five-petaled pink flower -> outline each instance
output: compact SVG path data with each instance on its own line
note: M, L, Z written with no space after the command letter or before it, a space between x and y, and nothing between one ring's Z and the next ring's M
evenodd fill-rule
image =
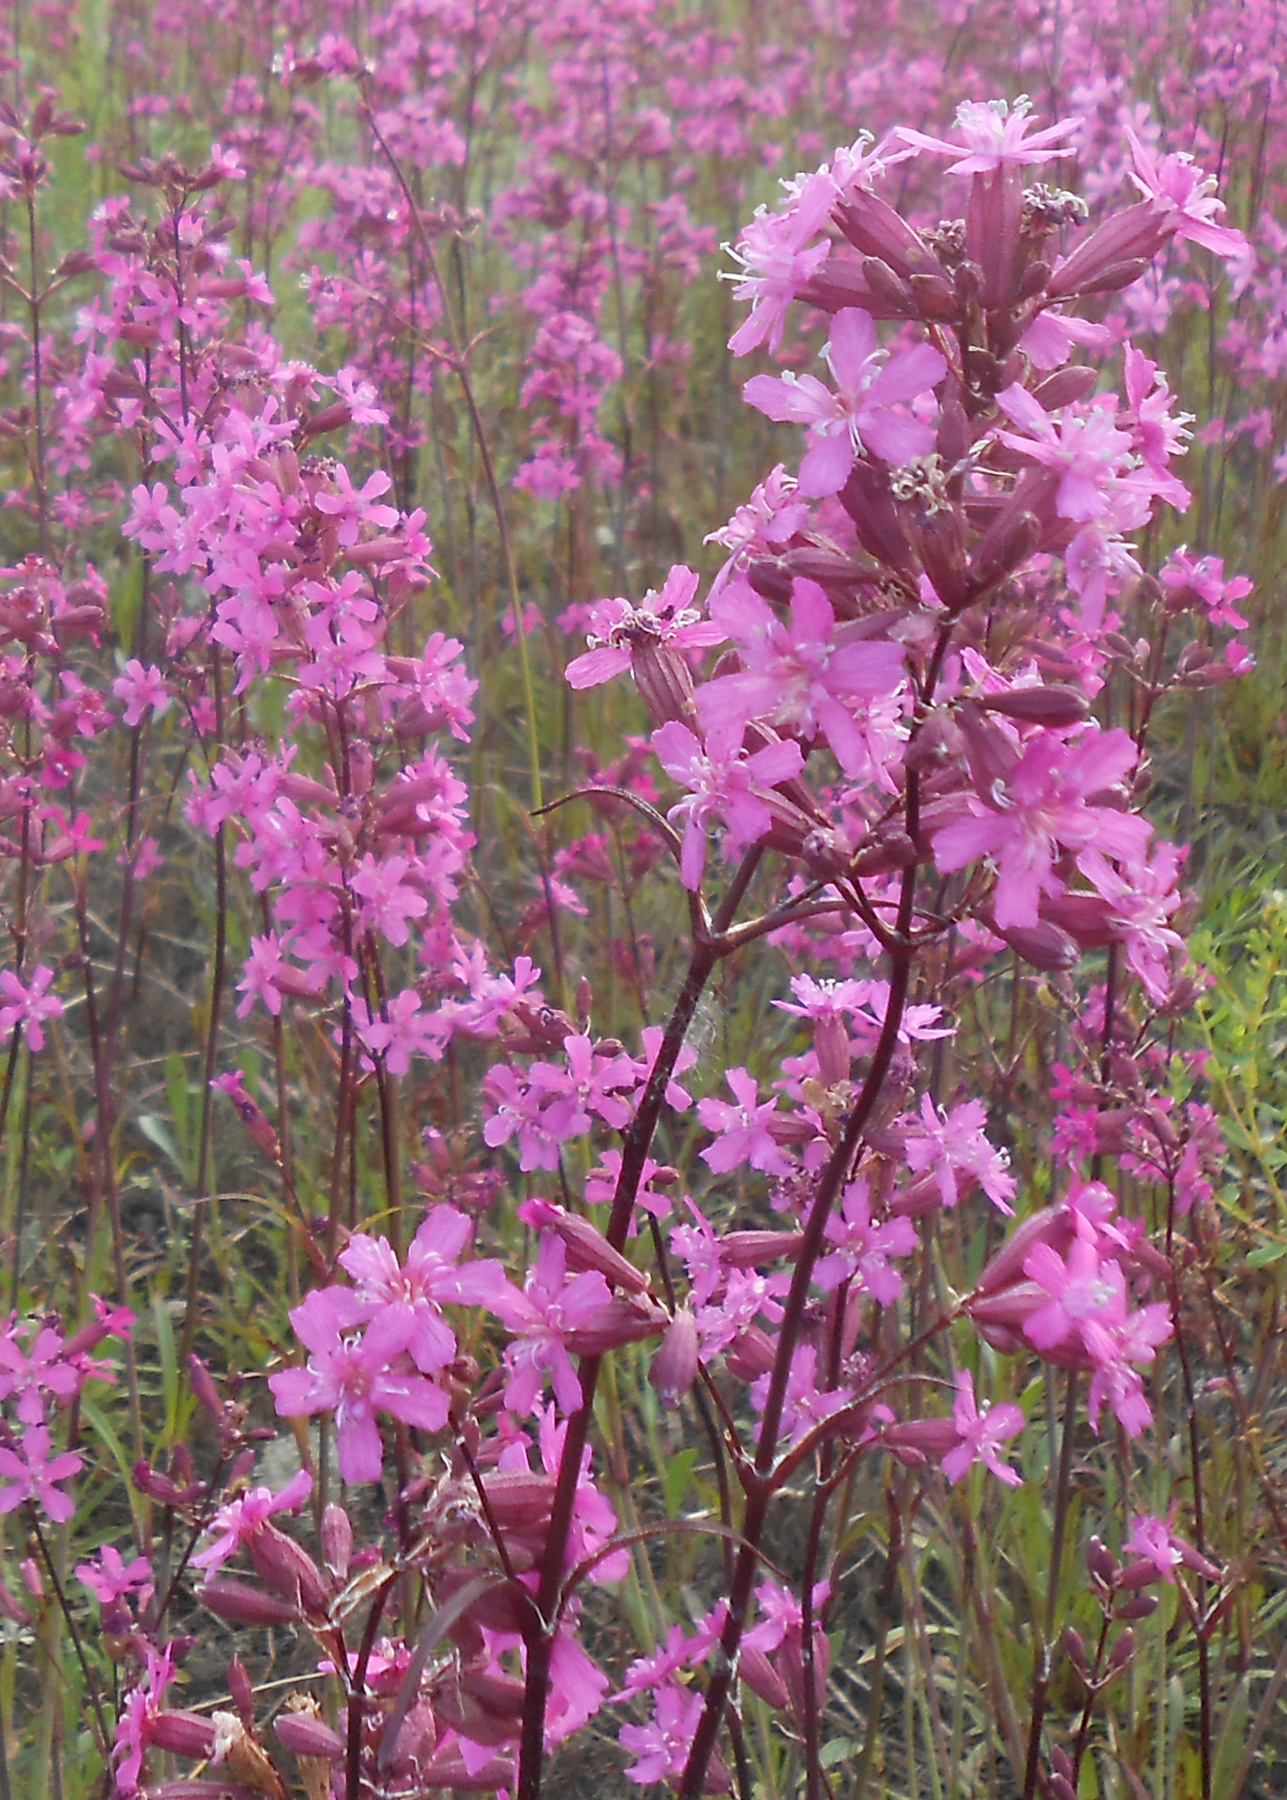
M443 1429L450 1406L443 1390L416 1372L407 1354L415 1323L399 1308L378 1314L363 1331L355 1330L366 1319L367 1309L350 1289L315 1289L290 1315L291 1323L310 1354L305 1367L282 1370L268 1377L279 1416L297 1416L332 1410L336 1417L338 1466L342 1479L351 1483L377 1482L381 1474L384 1454L375 1414L383 1410L406 1423L433 1432Z
M956 1378L957 1397L954 1404L953 1421L961 1441L943 1456L941 1465L944 1473L953 1483L959 1482L977 1461L981 1461L988 1470L1009 1485L1019 1485L1022 1479L1018 1472L999 1459L999 1447L1017 1435L1025 1423L1021 1408L1011 1403L986 1405L980 1410L976 1402L973 1379L969 1371L961 1371Z
M903 404L933 389L948 373L944 356L930 345L920 344L894 354L883 368L886 353L878 348L873 320L862 308L846 308L837 313L824 354L836 384L834 392L812 375L755 376L744 386L746 400L775 421L800 423L810 428L812 444L799 469L799 493L814 498L835 494L843 488L858 456L869 452L890 464L901 465L931 452L935 441L934 429L907 413Z

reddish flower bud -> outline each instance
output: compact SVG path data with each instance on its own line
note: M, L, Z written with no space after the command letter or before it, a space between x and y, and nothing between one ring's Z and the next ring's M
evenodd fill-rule
M689 1308L679 1308L673 1316L649 1371L649 1380L666 1406L673 1406L692 1386L698 1371L699 1338L695 1317Z
M158 1748L196 1759L209 1757L214 1749L216 1738L216 1728L209 1718L188 1710L158 1712L151 1730L152 1741Z
M1137 279L1171 233L1168 205L1156 200L1146 200L1107 217L1104 222L1079 241L1068 257L1057 266L1046 289L1051 300L1110 290L1102 284L1116 271L1139 261L1141 268L1129 280ZM1129 285L1127 280L1113 285Z
M791 1701L785 1683L776 1672L768 1657L763 1651L755 1649L744 1649L739 1662L739 1671L741 1678L758 1697L777 1710L785 1710Z
M1053 727L1075 725L1090 716L1090 706L1085 694L1076 688L1055 684L1043 684L1034 686L1015 688L1004 694L979 696L979 704L986 710L999 713L1021 722Z
M1004 930L991 926L1022 960L1043 971L1056 972L1073 968L1081 959L1081 948L1070 935L1052 923L1042 921L1031 927L1010 927Z
M537 1231L548 1229L555 1231L567 1247L567 1267L577 1272L596 1269L613 1285L628 1293L641 1294L648 1288L647 1278L608 1243L606 1239L591 1222L546 1199L533 1198L518 1207L519 1217Z
M298 1622L302 1616L299 1607L235 1577L229 1577L206 1582L199 1591L199 1598L207 1608L229 1623L268 1627Z
M256 1572L268 1587L288 1600L297 1603L309 1617L325 1616L329 1603L330 1593L314 1561L299 1544L269 1521L265 1521L249 1534L247 1541Z
M329 1504L323 1513L320 1530L322 1556L328 1571L339 1581L346 1580L353 1548L353 1528L347 1512L339 1505Z
M1155 1595L1139 1593L1117 1607L1114 1612L1114 1618L1120 1622L1133 1621L1151 1616L1160 1603Z
M345 1742L318 1714L301 1709L283 1711L273 1722L274 1733L282 1746L297 1756L336 1760L344 1754ZM305 1699L303 1695L295 1695L292 1700Z
M249 1729L254 1728L254 1701L253 1688L248 1672L239 1657L234 1657L227 1670L229 1691L243 1724Z

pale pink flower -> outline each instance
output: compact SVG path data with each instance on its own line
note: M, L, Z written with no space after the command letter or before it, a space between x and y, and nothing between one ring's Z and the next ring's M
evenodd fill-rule
M677 721L669 721L652 734L652 745L666 771L691 792L668 811L668 818L684 822L680 872L685 886L694 891L700 886L709 827L719 822L726 828L726 854L738 854L767 833L772 824L772 815L760 793L795 776L802 770L805 760L798 744L790 740L769 744L749 754L742 748L742 729L736 725L711 731L704 745L688 728Z
M84 1459L74 1451L51 1456L52 1440L48 1430L42 1423L27 1426L22 1436L20 1452L9 1448L0 1448L0 1513L10 1512L25 1501L31 1500L55 1523L65 1523L75 1515L75 1503L57 1484L67 1481L82 1469Z
M1012 105L1000 99L987 102L965 101L958 106L954 121L964 140L964 146L899 126L894 135L913 148L956 157L946 172L956 174L986 174L999 170L1008 164L1031 164L1072 155L1067 147L1053 147L1081 129L1081 119L1065 119L1028 136L1032 107L1026 95L1020 95Z
M1216 179L1203 171L1187 152L1171 153L1157 160L1128 123L1123 126L1131 145L1134 166L1130 177L1145 198L1157 201L1168 207L1168 223L1179 241L1191 241L1223 258L1245 254L1248 246L1242 232L1215 224L1216 217L1226 209L1216 195Z

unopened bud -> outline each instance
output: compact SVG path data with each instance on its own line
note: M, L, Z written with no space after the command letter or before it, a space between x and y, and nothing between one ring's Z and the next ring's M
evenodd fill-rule
M1135 1646L1134 1631L1128 1627L1118 1637L1110 1653L1107 1667L1111 1673L1116 1673L1124 1669L1133 1657Z
M1134 1621L1148 1617L1156 1610L1159 1602L1156 1596L1151 1594L1139 1593L1117 1607L1113 1617L1120 1622Z
M298 1605L278 1597L234 1576L207 1582L199 1591L200 1601L217 1616L229 1623L269 1627L299 1622L301 1615Z
M1074 688L1057 684L1042 684L1012 689L1004 694L979 696L979 704L986 709L1026 723L1033 723L1051 727L1062 727L1078 723L1089 717L1090 707L1085 694Z
M315 1617L325 1613L329 1602L329 1592L314 1561L302 1547L270 1522L266 1521L248 1535L248 1544L257 1574L276 1593L301 1607L306 1614Z
M216 1733L214 1725L204 1716L188 1710L159 1711L150 1729L151 1740L158 1748L195 1759L209 1757L214 1749Z
M298 1756L315 1757L336 1760L344 1753L345 1741L318 1715L301 1708L297 1710L284 1710L273 1722L274 1733L283 1747ZM306 1700L306 1696L293 1694L287 1702L288 1708L292 1701Z
M649 1372L649 1380L666 1406L673 1406L692 1386L697 1374L699 1355L699 1338L695 1316L689 1308L681 1307L674 1314L666 1330Z
M329 1504L322 1515L320 1534L323 1559L329 1572L342 1582L347 1577L353 1546L353 1528L347 1512L339 1505Z
M1084 1641L1081 1636L1073 1627L1069 1626L1064 1630L1060 1641L1064 1652L1079 1672L1086 1673L1088 1666Z

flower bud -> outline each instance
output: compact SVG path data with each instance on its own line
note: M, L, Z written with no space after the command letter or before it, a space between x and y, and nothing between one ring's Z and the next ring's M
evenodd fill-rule
M692 673L683 653L647 638L631 647L631 671L637 689L655 726L659 726L672 720L690 724L694 715L692 696L694 686Z
M742 1679L758 1697L776 1710L785 1710L789 1704L789 1694L785 1683L776 1672L767 1655L759 1649L743 1649L739 1663L739 1673Z
M1046 972L1057 972L1073 968L1081 960L1081 948L1070 935L1052 923L1041 921L1034 927L992 927L1023 961Z
M253 1688L248 1672L239 1657L234 1657L227 1670L229 1691L241 1719L248 1729L253 1729L255 1716Z
M1093 1581L1105 1588L1112 1588L1117 1581L1119 1566L1115 1558L1098 1536L1092 1536L1088 1547L1087 1558L1088 1569Z
M1055 269L1046 290L1051 301L1076 295L1109 291L1137 279L1172 232L1169 204L1150 198L1110 216L1077 243L1069 255ZM1140 265L1136 272L1119 281L1118 272L1136 264Z
M323 1559L328 1570L338 1581L344 1581L347 1577L353 1544L353 1528L347 1512L339 1505L331 1504L326 1507L321 1520L320 1534Z
M269 1627L299 1622L301 1615L299 1606L270 1594L234 1576L206 1582L199 1591L199 1599L210 1610L228 1623Z
M1138 1593L1117 1607L1114 1612L1114 1618L1120 1622L1134 1621L1148 1617L1157 1609L1159 1602L1154 1594Z
M1081 1636L1073 1627L1069 1626L1063 1632L1060 1640L1062 1648L1079 1673L1085 1674L1089 1667L1084 1642Z
M1110 1673L1117 1673L1126 1667L1133 1657L1135 1646L1134 1631L1128 1627L1118 1637L1110 1653L1108 1667Z
M344 1754L345 1742L316 1712L294 1703L309 1701L309 1696L294 1694L287 1699L286 1708L273 1722L273 1730L279 1742L297 1756L336 1760Z
M152 1742L160 1749L195 1759L209 1757L214 1749L216 1730L209 1718L188 1710L160 1711L156 1716L151 1729Z
M288 1600L295 1602L311 1617L324 1616L331 1596L313 1559L294 1539L281 1531L269 1521L265 1521L249 1534L247 1541L256 1572L268 1587Z
M1024 723L1034 723L1049 727L1062 727L1079 723L1089 717L1090 707L1085 694L1078 689L1056 683L1015 688L1004 694L979 696L979 703L985 710L996 712Z
M674 1313L650 1368L649 1379L665 1405L674 1406L693 1384L698 1370L699 1337L695 1317L690 1308L682 1307Z
M641 1294L648 1288L647 1278L614 1249L591 1222L543 1198L535 1197L518 1207L518 1217L538 1231L553 1230L567 1246L567 1267L577 1272L596 1270L611 1284L629 1293Z

